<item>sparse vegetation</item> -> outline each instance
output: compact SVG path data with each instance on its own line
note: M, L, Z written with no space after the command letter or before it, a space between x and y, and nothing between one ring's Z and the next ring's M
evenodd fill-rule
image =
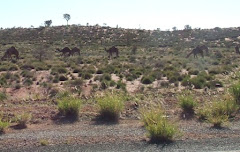
M27 123L31 120L32 116L30 113L25 112L16 116L16 121L19 127L22 128L26 128L27 127Z
M115 94L107 93L102 97L97 98L97 103L100 109L100 117L105 120L116 121L118 121L120 114L120 113L123 109L124 101L124 97L120 94Z
M4 132L4 131L9 125L9 123L2 120L2 118L0 118L0 134Z
M197 104L192 95L188 95L187 93L187 95L183 94L184 95L179 95L178 98L179 103L180 107L184 110L182 111L186 113L192 113L193 115L196 106Z
M161 108L152 108L154 109L146 110L146 109L142 111L142 120L150 138L152 142L163 142L172 141L173 139L179 132L176 126L170 122L169 121Z
M63 97L58 100L58 109L60 113L61 114L68 117L72 117L77 118L79 115L80 110L82 103L82 101L80 99L69 96L71 97L69 97L66 95L61 95L65 97Z

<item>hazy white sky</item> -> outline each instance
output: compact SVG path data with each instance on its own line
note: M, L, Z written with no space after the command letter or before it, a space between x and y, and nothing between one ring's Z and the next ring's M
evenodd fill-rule
M199 27L202 28L227 27L240 27L240 21L239 17L240 13L240 0L0 0L0 27L6 28L9 27L29 27L32 25L35 27L39 27L40 25L44 25L44 21L48 20L52 20L54 26L59 25L65 25L67 21L63 18L63 14L67 13L71 15L71 18L68 24L77 24L86 25L86 23L93 25L97 24L102 25L105 23L109 26L116 27L117 24L119 27L128 28L155 29L159 28L163 30L170 29L175 26L179 29L184 28L184 25L189 25L193 28Z

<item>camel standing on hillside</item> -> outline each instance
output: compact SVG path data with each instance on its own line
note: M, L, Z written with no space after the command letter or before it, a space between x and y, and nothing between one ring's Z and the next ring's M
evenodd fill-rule
M237 54L240 54L239 47L240 46L236 45L235 50Z
M198 48L194 48L186 57L187 59L192 53L194 56L194 58L197 58L197 54L201 54L202 57L204 57L203 52L204 51Z
M61 51L58 47L56 50L62 53L62 56L65 56L68 52L68 56L70 56L72 51L70 51L72 50L67 47L63 48Z
M76 47L75 47L73 48L72 48L71 53L72 57L76 52L80 57L80 49Z
M19 59L19 53L16 49L16 48L12 46L11 48L7 49L5 53L1 59L2 60L4 60L6 58L11 58L12 60L12 55L15 55L16 59Z
M119 52L118 48L117 48L114 46L108 49L105 48L105 51L108 52L109 56L109 58L111 58L113 53L115 53L117 58L118 56L119 58Z
M204 57L204 52L203 51L205 50L207 55L208 53L209 55L209 51L208 48L204 45L200 46L198 46L191 51L186 57L187 59L192 53L194 56L194 58L197 58L197 54L201 54L202 57Z
M197 48L199 48L201 50L205 50L207 55L208 53L209 55L209 50L207 46L203 45L199 46L198 44Z

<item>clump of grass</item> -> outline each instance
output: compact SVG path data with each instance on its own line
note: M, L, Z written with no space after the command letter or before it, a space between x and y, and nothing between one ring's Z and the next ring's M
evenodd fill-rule
M141 80L142 83L145 84L151 84L154 80L155 79L151 76L143 76Z
M77 118L79 115L80 110L82 103L80 99L76 98L69 96L71 97L64 97L58 100L58 109L60 113L61 114L68 117L72 117Z
M152 142L165 142L172 141L173 139L179 132L177 128L173 123L169 122L169 121L161 108L153 108L149 110L143 110L141 116L142 114L142 120L147 131L148 131L148 135L150 138Z
M230 91L234 98L236 102L240 105L240 82L237 83L233 85L232 86L230 90Z
M186 94L181 94L183 95L179 95L178 98L179 104L183 111L183 112L193 114L194 112L194 108L195 108L197 104L192 95Z
M2 120L2 118L0 118L0 135L2 132L3 134L5 130L9 125L9 123Z
M48 140L42 139L40 140L40 144L41 146L45 146L49 145L49 144Z
M5 92L0 92L0 101L6 100L7 98L7 96Z
M221 127L224 123L228 122L229 117L233 117L239 108L239 107L235 101L228 95L225 95L222 100L216 101L212 101L214 102L205 105L200 109L197 110L197 114L201 120L206 120L214 125L212 126L218 128Z
M97 103L100 109L100 118L102 118L104 120L114 121L118 121L120 116L120 113L123 109L124 102L124 98L123 95L119 94L115 94L107 93L102 97L97 98Z
M18 127L22 128L26 128L27 127L27 123L31 120L32 116L30 113L27 113L25 112L21 114L16 116L16 121L18 125Z

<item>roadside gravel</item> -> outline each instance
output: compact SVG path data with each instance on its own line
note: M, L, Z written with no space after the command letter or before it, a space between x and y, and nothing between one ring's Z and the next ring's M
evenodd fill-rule
M16 152L25 151L29 152L40 151L81 151L223 151L240 150L240 122L236 121L232 123L226 128L219 129L211 128L211 124L197 122L194 120L183 121L179 122L179 126L182 133L181 137L177 138L175 142L168 144L149 144L146 137L146 132L141 123L137 120L123 120L118 124L98 124L92 121L85 121L68 124L52 124L40 126L34 125L22 130L11 130L5 134L0 135L0 151L3 152L11 151ZM41 146L41 140L45 140L49 143L45 146Z

